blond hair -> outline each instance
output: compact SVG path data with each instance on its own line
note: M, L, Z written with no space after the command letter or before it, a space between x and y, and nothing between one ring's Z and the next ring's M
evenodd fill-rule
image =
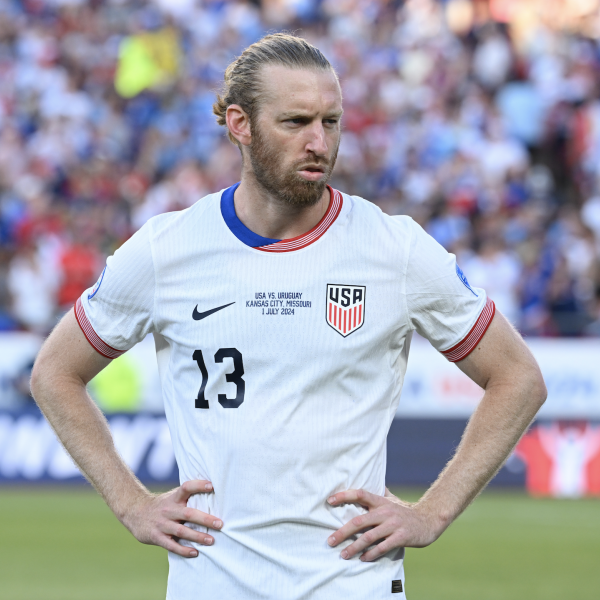
M213 112L217 118L217 123L222 126L226 126L226 112L228 107L233 104L239 105L248 115L251 121L260 105L261 83L258 76L261 68L267 65L278 65L298 69L330 69L335 73L332 66L319 49L311 45L304 39L294 35L283 33L276 33L267 35L247 48L227 67L224 77L224 83L221 94L217 94L217 99L213 106ZM239 146L239 142L228 132L228 136L231 142Z

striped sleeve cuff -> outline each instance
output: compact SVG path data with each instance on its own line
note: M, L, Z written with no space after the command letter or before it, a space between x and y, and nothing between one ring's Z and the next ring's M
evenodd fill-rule
M98 353L107 358L112 359L122 355L125 351L123 350L118 350L105 343L98 335L93 328L86 314L80 297L78 299L74 307L75 317L87 340Z
M450 362L457 362L467 357L475 348L487 330L495 314L495 305L493 301L488 298L486 304L483 309L473 327L461 342L449 349L441 352Z

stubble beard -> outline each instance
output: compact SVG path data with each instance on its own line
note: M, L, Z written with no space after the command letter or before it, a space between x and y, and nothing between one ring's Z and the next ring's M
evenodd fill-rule
M250 160L256 181L273 197L277 199L283 204L299 207L304 206L308 207L317 204L322 197L336 162L339 146L339 141L330 159L315 157L294 163L289 169L284 171L281 167L277 151L266 141L259 127L252 127L252 142L249 148ZM307 164L316 165L324 169L323 175L319 181L309 181L301 177L298 173L299 168Z

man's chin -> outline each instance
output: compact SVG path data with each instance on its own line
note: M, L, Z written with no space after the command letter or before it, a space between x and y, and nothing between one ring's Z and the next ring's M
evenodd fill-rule
M298 176L295 182L290 182L279 190L279 195L287 204L295 206L311 206L317 204L322 197L326 188L327 180L323 175L318 181L309 181Z

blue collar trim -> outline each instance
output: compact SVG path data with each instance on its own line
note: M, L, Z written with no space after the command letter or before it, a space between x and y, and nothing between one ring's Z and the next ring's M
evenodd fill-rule
M238 217L235 211L234 198L234 193L241 183L240 182L223 191L221 198L221 212L226 224L234 235L245 244L254 248L269 245L282 241L278 239L272 239L263 237L253 232L244 225Z

